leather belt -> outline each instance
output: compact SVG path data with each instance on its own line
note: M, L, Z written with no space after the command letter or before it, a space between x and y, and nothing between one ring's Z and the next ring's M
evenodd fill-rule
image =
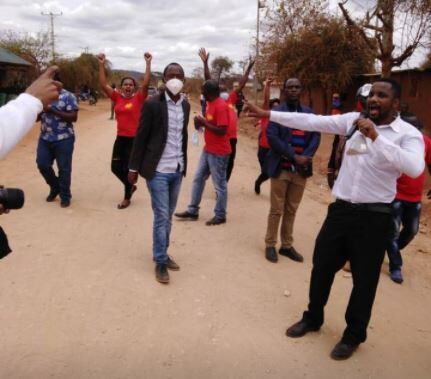
M336 203L338 203L344 206L353 210L373 212L379 213L383 213L393 215L393 212L391 204L387 203L351 203L351 202L340 199L336 199Z

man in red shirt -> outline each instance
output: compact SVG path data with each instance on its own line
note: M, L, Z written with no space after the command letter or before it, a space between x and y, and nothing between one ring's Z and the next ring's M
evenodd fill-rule
M396 233L387 250L389 259L390 277L393 281L399 284L403 283L403 278L401 269L402 263L401 250L405 248L413 239L417 233L419 228L420 215L422 206L421 200L425 182L425 169L421 176L415 179L411 178L405 174L401 175L397 181L397 193L395 199L392 204L394 212L394 218ZM429 173L431 174L431 138L423 134L425 146L425 162L428 168ZM416 116L402 117L402 118L421 130L421 126L416 117ZM431 199L431 189L428 193L428 198Z
M240 80L239 85L230 92L228 92L226 85L222 83L219 84L220 88L220 97L227 102L229 109L229 121L228 136L231 147L231 152L227 168L227 182L230 179L234 165L236 155L237 135L237 122L239 116L235 110L235 106L239 99L240 94L244 88L248 80L252 68L255 62L255 61L251 59L243 75ZM211 80L211 75L208 63L210 53L206 51L204 47L199 50L199 56L203 63L205 80Z
M218 225L226 222L227 188L226 170L231 152L231 148L228 135L229 119L229 112L227 103L220 96L220 90L217 81L213 80L208 80L204 83L203 90L203 94L207 102L206 117L198 116L194 117L195 129L205 127L204 140L205 138L205 144L195 175L193 183L191 202L186 211L179 213L175 213L175 216L183 219L194 220L198 219L199 206L205 186L206 180L211 176L217 196L216 205L214 210L215 214L213 218L206 222L206 225Z

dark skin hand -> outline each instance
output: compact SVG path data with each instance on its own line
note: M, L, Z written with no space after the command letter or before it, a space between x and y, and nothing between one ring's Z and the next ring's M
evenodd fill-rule
M209 129L211 131L218 135L225 135L227 131L227 126L216 126L210 123L203 117L199 115L194 117L194 124L196 129L198 129L201 127L205 127Z
M129 171L128 174L128 182L133 185L137 183L138 177L138 172Z
M62 112L50 106L49 105L45 111L45 113L51 113L55 115L61 119L61 121L72 122L76 122L77 120L77 116L78 112L77 111L67 112Z
M304 166L308 164L312 161L312 159L311 157L299 155L295 154L294 157L295 164L302 166Z
M370 138L373 142L378 136L378 134L375 127L374 123L369 119L359 119L356 121L356 125L357 125L359 130L364 136Z

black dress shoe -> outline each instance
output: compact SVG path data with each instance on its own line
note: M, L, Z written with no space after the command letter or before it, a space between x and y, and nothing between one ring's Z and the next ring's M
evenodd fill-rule
M345 360L351 357L355 351L357 349L358 345L353 345L345 343L344 343L340 341L340 342L336 344L332 351L330 355L332 359L337 360Z
M179 218L183 219L194 220L192 221L198 220L199 215L197 214L193 214L187 211L182 212L176 213L174 215Z
M59 194L59 190L56 190L51 188L50 192L46 199L47 202L53 202L58 195Z
M70 206L70 200L61 200L60 206L63 208L66 208Z
M321 328L319 327L314 327L310 325L305 321L302 320L298 322L289 327L286 331L286 335L289 337L294 338L298 338L303 336L309 332L312 331L317 331Z
M296 251L293 246L289 248L280 248L279 253L279 254L287 257L297 262L303 262L304 259L303 256Z
M278 261L278 256L275 247L266 247L265 252L265 258L269 261L275 263Z
M257 195L259 195L261 193L260 186L261 183L257 180L255 181L254 190Z
M167 264L156 264L155 268L156 280L161 283L165 284L169 283L169 275L167 269Z
M169 256L168 257L167 264L167 268L170 270L174 271L178 271L180 270L180 266Z
M210 226L214 225L218 225L226 223L226 218L222 218L214 217L213 218L207 221L206 224L206 225Z

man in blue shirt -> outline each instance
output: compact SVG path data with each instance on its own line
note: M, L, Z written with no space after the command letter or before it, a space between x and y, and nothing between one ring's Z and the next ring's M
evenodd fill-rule
M278 253L300 263L304 258L293 246L293 230L296 213L302 198L305 189L306 179L312 175L312 159L320 143L320 132L308 132L284 127L274 122L270 122L267 129L267 136L270 150L266 157L266 173L271 179L270 202L270 211L268 216L267 229L265 239L265 258L274 263L278 261L278 255L276 249L278 229L280 229L281 245ZM285 103L274 109L281 112L289 112L312 113L312 109L300 104L300 98L302 87L300 81L296 78L288 78L284 84Z
M51 202L59 195L61 200L61 207L65 208L70 205L71 195L70 187L71 183L72 159L75 137L74 131L72 123L77 120L78 108L76 97L71 93L63 89L60 93L58 100L48 105L40 115L41 125L41 133L38 144L36 161L40 172L50 187L50 191L46 201ZM58 176L54 173L53 165L54 159L57 163L58 171ZM58 74L56 74L55 80L60 81Z

